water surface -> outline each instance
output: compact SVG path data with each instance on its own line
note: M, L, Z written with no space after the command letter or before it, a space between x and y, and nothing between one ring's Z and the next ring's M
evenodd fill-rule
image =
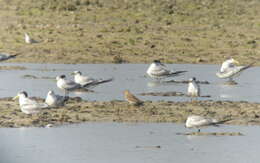
M1 139L0 144L0 154L1 162L8 163L26 163L30 162L45 163L84 163L88 162L95 163L146 163L160 163L177 162L182 163L191 162L195 163L208 162L218 162L227 163L234 162L238 163L251 162L256 162L260 159L259 150L259 136L260 132L259 127L253 126L224 126L217 128L212 127L201 130L204 132L242 132L246 136L187 136L175 135L179 132L187 132L194 131L185 128L181 125L166 123L155 124L153 123L147 124L137 123L139 124L113 123L86 123L84 124L65 126L54 128L0 128ZM151 148L154 146L159 146L162 148ZM135 148L139 146L144 148Z
M68 76L68 78L73 79L70 73L76 70L80 71L84 74L96 78L107 78L114 77L114 82L103 84L92 89L96 92L94 93L82 93L78 92L74 93L70 93L70 96L79 96L87 100L98 101L123 100L123 90L127 89L136 94L146 92L157 92L176 91L186 93L187 89L187 84L161 84L146 76L146 71L149 65L147 64L68 64L26 64L2 63L2 65L9 66L25 66L28 70L1 70L0 72L2 77L0 81L0 97L8 97L16 95L18 91L23 90L27 91L30 95L34 96L45 97L49 89L52 90L59 94L63 94L63 92L57 88L55 80L22 78L25 75L33 75L39 77L50 77L54 78L58 75L64 74ZM170 78L168 79L183 80L187 80L192 77L195 77L199 80L208 81L212 84L206 85L201 85L202 95L211 95L211 98L201 98L201 100L205 99L214 100L224 100L260 102L260 88L257 83L260 83L260 78L257 77L260 72L260 67L255 67L251 68L242 73L240 77L236 79L239 85L225 85L225 80L218 79L215 74L219 69L219 65L182 64L169 64L168 67L173 70L185 70L189 71L185 75L174 78ZM161 100L184 101L191 100L187 97L164 97L140 96L139 97L144 100Z

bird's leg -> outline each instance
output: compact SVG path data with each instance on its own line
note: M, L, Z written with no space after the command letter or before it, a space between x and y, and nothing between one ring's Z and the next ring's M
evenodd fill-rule
M157 83L161 83L161 79L159 78L155 78L154 82L155 81Z
M192 103L196 103L197 99L197 97L195 96L191 96L191 101Z
M198 101L198 97L200 96L196 96L195 99L195 101Z
M68 97L69 97L69 93L66 89L65 91L65 98Z
M237 83L232 79L234 78L229 78L228 83L230 85L236 85Z

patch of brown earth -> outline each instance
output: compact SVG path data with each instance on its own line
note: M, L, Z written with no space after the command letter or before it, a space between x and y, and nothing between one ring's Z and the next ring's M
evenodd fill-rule
M37 115L27 115L21 112L17 101L14 101L9 98L4 98L0 100L0 127L12 127L33 126L42 127L48 124L57 125L75 123L80 123L89 121L96 122L96 121L103 122L165 122L184 123L187 117L192 114L215 118L220 120L223 119L233 119L229 121L225 124L242 125L260 125L260 104L255 103L222 101L208 101L186 102L170 102L164 101L154 102L148 101L144 102L144 105L138 107L136 106L130 105L126 102L122 101L94 102L83 101L79 98L70 99L64 107L45 109Z

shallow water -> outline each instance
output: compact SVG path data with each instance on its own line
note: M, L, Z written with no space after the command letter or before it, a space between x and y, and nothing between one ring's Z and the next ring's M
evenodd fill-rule
M70 96L79 96L87 100L106 101L117 99L118 100L123 100L123 90L127 89L136 94L145 92L158 91L162 92L171 91L176 91L186 93L187 88L187 84L159 84L150 78L146 77L145 73L149 65L145 64L63 64L26 64L2 63L3 66L25 66L28 70L1 70L0 91L0 97L8 97L16 95L18 91L23 90L27 91L32 96L36 96L45 97L49 89L52 90L59 94L64 94L56 86L55 80L45 79L39 79L21 78L25 75L33 75L39 77L50 77L54 78L58 75L64 74L73 79L69 74L73 71L78 70L82 71L83 74L96 78L107 78L114 77L114 82L104 84L93 88L94 93L82 93L78 92L74 93L70 93ZM257 83L260 83L260 78L256 78L260 72L260 67L254 67L247 70L241 74L241 76L236 79L239 85L226 85L224 80L216 78L215 72L219 70L219 65L180 64L168 64L169 69L178 70L185 70L189 71L185 75L174 78L170 78L168 79L181 80L186 80L193 76L202 81L208 81L212 84L207 85L203 84L201 85L202 95L211 95L211 98L199 98L202 100L206 99L213 100L226 100L260 102L260 88ZM191 100L187 97L163 97L141 96L137 96L144 100L161 100L184 101Z
M142 163L146 162L153 163L182 162L191 162L195 163L206 162L218 162L227 163L234 162L238 163L251 162L258 162L260 156L258 153L259 146L258 146L260 130L258 126L226 126L206 128L201 131L206 132L241 132L246 136L187 136L175 135L179 132L190 132L194 130L187 129L180 125L165 123L156 124L152 123L148 124L104 123L86 123L84 124L74 125L50 128L0 128L1 139L0 144L0 154L1 162L8 163L26 163L30 162L45 163L83 163L87 162L96 163L120 163L124 162L128 163ZM152 148L159 145L162 148ZM135 148L139 146L142 148Z

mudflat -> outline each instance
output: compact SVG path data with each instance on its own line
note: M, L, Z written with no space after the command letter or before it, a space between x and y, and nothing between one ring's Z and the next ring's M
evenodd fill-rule
M63 107L44 109L39 113L34 115L27 115L21 112L18 101L14 101L10 98L2 98L0 101L0 127L20 127L27 126L44 127L49 124L56 125L61 125L74 123L91 122L158 122L156 123L168 122L183 123L189 115L195 114L208 117L215 118L220 120L227 119L232 119L225 124L242 125L260 125L260 104L256 103L223 101L206 101L184 102L173 102L163 101L155 102L147 101L141 106L137 106L131 105L124 101L94 102L83 101L79 98L71 98ZM43 101L43 98L38 100Z

